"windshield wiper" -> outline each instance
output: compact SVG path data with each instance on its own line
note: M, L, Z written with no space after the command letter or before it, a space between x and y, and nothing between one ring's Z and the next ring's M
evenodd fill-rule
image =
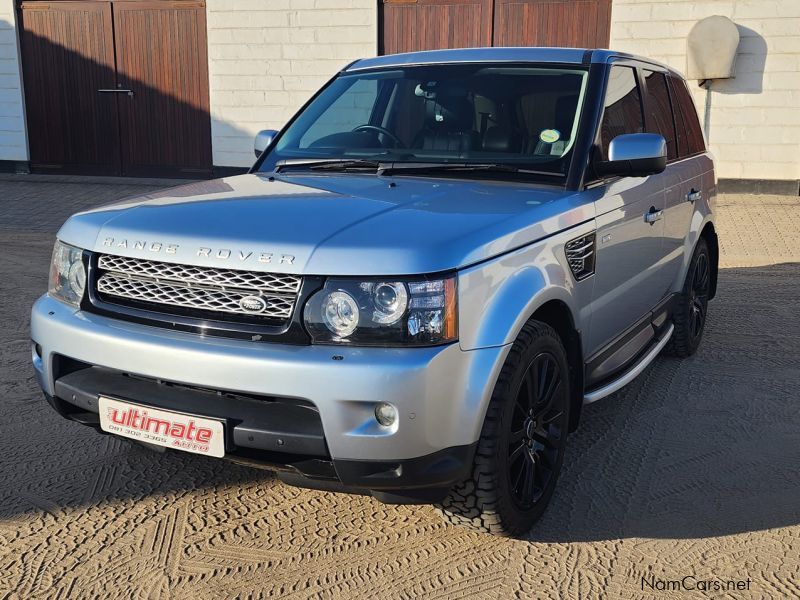
M550 176L557 176L561 174L545 171L539 171L501 163L456 163L450 162L444 163L401 163L396 162L392 163L382 163L379 170L379 174L384 175L407 173L450 172L476 172L530 174Z
M382 164L378 161L366 159L334 159L323 158L319 159L286 159L278 161L275 166L274 172L277 173L291 169L305 169L316 170L339 171L358 170L377 171Z

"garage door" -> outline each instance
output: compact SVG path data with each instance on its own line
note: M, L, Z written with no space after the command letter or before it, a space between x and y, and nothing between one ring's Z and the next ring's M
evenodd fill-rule
M532 46L609 47L611 0L382 0L380 49L383 54L431 49L488 46Z
M105 1L21 3L21 49L32 170L43 172L202 177L211 173L211 151L205 16L205 3L193 1Z

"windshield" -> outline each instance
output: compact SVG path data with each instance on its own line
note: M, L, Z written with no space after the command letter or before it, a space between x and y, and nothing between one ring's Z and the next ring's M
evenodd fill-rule
M281 134L273 148L260 165L259 171L273 171L279 162L326 159L424 165L428 163L460 163L468 170L470 164L512 166L535 174L564 177L569 167L588 75L587 71L572 66L568 68L556 66L438 65L410 67L341 75L323 90Z

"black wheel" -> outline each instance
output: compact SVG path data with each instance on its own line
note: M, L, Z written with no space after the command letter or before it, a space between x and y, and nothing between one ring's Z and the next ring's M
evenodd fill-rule
M552 495L562 464L569 422L570 394L569 372L566 354L558 334L548 325L537 321L529 321L524 327L511 349L498 379L488 408L470 476L452 488L448 496L438 507L444 519L451 523L502 536L512 536L526 533L542 515Z
M696 351L702 339L707 316L711 277L711 259L706 240L701 237L697 243L686 277L682 291L678 299L673 319L675 328L672 336L666 348L667 353L679 357L688 357Z

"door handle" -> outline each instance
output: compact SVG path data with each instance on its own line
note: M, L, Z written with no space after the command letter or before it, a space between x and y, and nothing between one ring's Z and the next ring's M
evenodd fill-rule
M646 222L652 225L657 221L661 219L663 214L663 210L657 209L653 206L644 216L645 222Z
M124 93L131 97L135 96L133 90L127 89L105 88L96 90L99 93Z
M695 190L693 187L690 192L687 195L687 201L691 203L693 203L697 201L702 199L702 191Z

